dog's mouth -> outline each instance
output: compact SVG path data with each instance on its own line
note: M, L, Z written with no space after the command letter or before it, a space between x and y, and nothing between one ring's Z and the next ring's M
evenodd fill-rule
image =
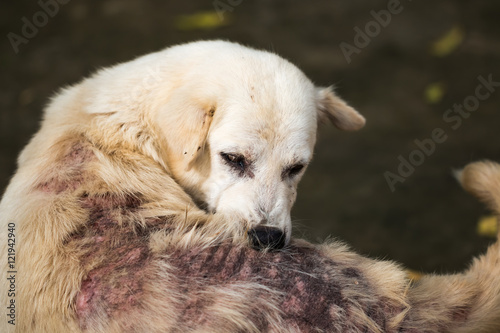
M272 226L266 225L257 225L247 231L248 240L251 247L256 250L263 251L274 251L282 249L287 245L287 237L286 232L278 228ZM202 200L192 197L194 202L198 208L204 211L208 214L216 214L216 208L211 208L209 204Z
M253 249L260 250L278 250L284 248L286 244L286 234L280 229L269 226L261 225L253 228L248 231L248 235L250 243Z

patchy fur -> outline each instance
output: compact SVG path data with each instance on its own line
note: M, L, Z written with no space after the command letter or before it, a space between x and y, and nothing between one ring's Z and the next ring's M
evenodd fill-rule
M167 218L138 233L127 229L100 228L101 223L108 224L109 220L99 206L100 217L92 219L93 227L86 230L87 234L73 238L71 243L93 240L88 249L89 253L97 253L95 260L101 264L89 274L100 278L90 289L82 288L77 299L99 298L92 304L77 304L81 327L90 332L104 322L120 331L136 331L145 326L173 332L389 332L496 332L498 328L500 298L498 257L499 253L498 244L493 245L486 255L477 259L469 271L462 274L443 276L427 276L412 286L398 267L390 263L375 261L358 256L337 243L317 246L297 241L282 251L258 252L243 246L222 241L208 246L202 241L188 248L175 246L156 248L155 243L164 238L169 238L171 225ZM160 299L167 303L169 314L162 312L162 306L143 313L149 302L157 303ZM464 177L477 177L472 170L485 168L481 163L465 169ZM487 186L476 193L489 201L498 199L489 196L485 189L496 191L495 187ZM157 316L162 319L158 326L146 326L145 320L152 320ZM493 183L500 178L500 166L494 165L498 174L492 175ZM144 248L145 237L150 239L150 250ZM478 185L474 179L466 181L465 186ZM101 322L97 325L91 311ZM144 290L156 290L150 296ZM146 283L147 288L135 287ZM140 267L136 266L142 253ZM88 312L82 313L81 306ZM104 308L105 318L100 310Z
M119 200L108 196L95 198L85 197L81 203L92 210L87 227L70 236L65 246L68 250L78 254L80 265L87 274L75 299L75 308L81 330L92 332L104 322L122 331L140 331L144 324L143 319L154 315L163 318L162 329L166 331L212 331L224 321L228 332L262 332L267 331L284 332L375 331L379 328L388 332L395 327L394 319L407 307L402 299L392 299L374 286L365 274L362 259L333 244L327 248L336 254L330 256L323 254L320 248L298 242L281 251L259 252L245 246L223 241L207 246L203 242L193 244L189 248L170 246L159 251L148 247L148 240L157 237L168 237L171 229L177 227L167 218L160 218L149 221L141 228L120 225L114 218L117 210L133 210L137 203L135 199ZM152 297L167 298L176 295L175 308L169 308L167 318L160 308L151 313L141 313ZM235 319L242 315L245 322L240 323L230 317L232 303L221 302L227 295L239 297L243 303L238 305L243 313L235 313ZM154 294L148 294L146 284L157 290ZM399 293L404 291L405 285L403 279L399 286ZM163 272L158 267L167 267ZM388 263L387 269L394 268Z
M19 157L19 167L0 203L0 249L7 254L8 226L15 225L15 282L16 326L0 320L0 332L429 332L497 332L500 328L500 291L499 244L495 244L464 273L450 276L428 276L412 286L401 268L392 263L362 258L338 243L314 245L298 240L290 240L289 212L296 197L295 188L312 155L318 120L328 119L341 129L354 130L364 125L364 119L329 90L316 88L297 68L275 55L216 40L174 47L101 72L56 96L45 112L43 126ZM500 199L500 167L492 163L479 163L466 168L460 176L465 187L498 211ZM254 250L248 245L247 229L257 225L272 226L287 235L286 248ZM6 272L10 270L5 259L0 280L0 303L5 310L11 299ZM154 69L153 77L146 77L149 69Z

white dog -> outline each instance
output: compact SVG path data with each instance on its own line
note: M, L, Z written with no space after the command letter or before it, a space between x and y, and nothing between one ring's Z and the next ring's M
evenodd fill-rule
M220 41L209 41L176 46L103 71L70 91L74 95L78 91L85 91L90 101L81 108L88 114L101 115L106 125L100 129L108 136L120 124L134 124L133 132L151 133L152 139L144 154L163 166L168 174L202 207L208 211L230 217L232 223L244 222L248 228L265 226L277 228L270 234L270 241L279 247L289 240L291 232L290 212L296 197L297 184L311 159L316 137L318 119L329 118L339 129L355 131L364 125L365 119L341 100L328 88L318 88L296 67L275 54L255 50L236 44ZM257 233L258 240L268 246L265 235L269 229ZM70 94L66 93L57 98L64 99Z
M0 324L0 332L39 333L80 332L92 333L141 332L499 332L500 311L500 243L495 243L462 274L426 277L412 285L402 269L392 263L363 258L335 243L314 246L294 239L284 251L253 251L246 242L247 228L254 248L282 248L290 237L290 213L299 180L311 159L319 119L329 119L340 129L355 130L363 126L364 118L334 95L330 89L316 88L297 68L276 55L218 41L181 45L102 71L57 95L47 109L42 127L19 157L19 168L0 203L0 250L4 255L0 280L0 304L5 312ZM484 162L468 166L459 177L464 187L490 204L498 215L500 204L500 165Z
M206 41L177 46L104 70L56 95L45 111L42 127L20 156L18 169L0 203L1 246L6 254L8 241L15 235L16 267L5 267L2 272L17 270L17 276L10 282L1 278L0 300L3 307L10 304L9 287L14 286L18 332L58 332L78 329L69 326L74 315L75 297L90 269L77 261L74 256L82 250L70 248L67 242L87 227L98 209L117 209L128 214L117 214L119 223L146 226L164 216L173 225L194 226L198 232L192 236L205 238L227 236L242 240L247 229L254 247L281 248L289 241L291 232L290 210L295 200L297 185L312 156L318 121L328 119L342 130L357 130L364 125L365 119L335 95L330 88L316 88L299 69L277 55L222 41ZM14 327L1 320L0 330L4 332Z

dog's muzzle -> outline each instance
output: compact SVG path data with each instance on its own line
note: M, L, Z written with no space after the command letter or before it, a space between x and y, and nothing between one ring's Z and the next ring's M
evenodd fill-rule
M286 244L286 236L284 232L280 229L268 226L256 226L248 231L249 240L252 247L257 250L265 250L263 249L275 250L282 249Z

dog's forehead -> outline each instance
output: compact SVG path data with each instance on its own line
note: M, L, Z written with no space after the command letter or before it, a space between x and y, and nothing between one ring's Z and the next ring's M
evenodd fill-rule
M273 150L288 159L298 158L302 160L308 160L311 156L316 137L317 120L310 107L303 106L299 108L296 104L294 108L280 109L276 106L269 105L265 110L262 106L252 105L245 107L241 105L235 105L223 113L211 132L210 137L211 143L221 149L233 149L242 153L247 152L258 154L269 153Z
M312 83L297 67L285 60L275 55L269 53L252 51L237 59L232 59L231 64L217 68L228 81L220 82L217 89L217 108L215 115L214 122L210 131L212 144L221 147L236 146L242 149L261 152L272 149L282 151L284 155L300 155L302 159L308 158L315 142L317 125L316 90Z
M308 132L315 129L317 122L316 97L314 86L298 69L293 66L287 70L266 71L262 70L256 70L243 77L239 77L223 99L220 122L225 126L232 127L238 131L245 129L262 133L271 131L278 135L304 131Z

